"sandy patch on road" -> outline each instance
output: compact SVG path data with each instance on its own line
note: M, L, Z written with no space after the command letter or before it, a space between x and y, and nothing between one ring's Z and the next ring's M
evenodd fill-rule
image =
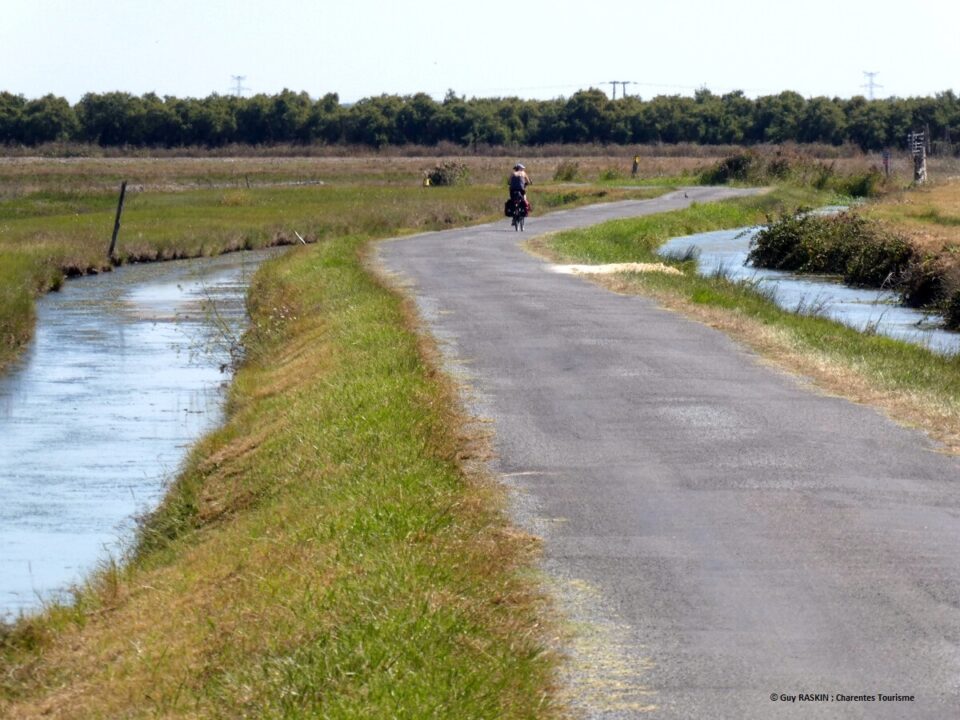
M682 275L681 271L676 268L660 263L618 263L595 265L576 264L566 265L551 265L550 269L554 272L565 274L610 274L624 272L636 272L640 273L655 272L678 275Z

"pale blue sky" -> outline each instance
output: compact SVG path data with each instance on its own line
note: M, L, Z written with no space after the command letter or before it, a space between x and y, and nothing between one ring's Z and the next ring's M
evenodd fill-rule
M740 88L750 96L794 90L805 96L866 96L864 71L876 71L877 97L924 95L960 87L960 4L956 0L868 1L690 0L686 2L529 0L515 3L424 0L268 0L0 0L0 88L32 98L51 92L75 102L86 92L122 91L193 97L232 92L232 75L244 75L247 93L275 93L285 87L317 96L336 91L345 103L381 93L406 94L423 91L439 99L450 88L465 96L558 97L592 85L611 92L610 80L631 81L630 95L688 94L702 85L718 93Z

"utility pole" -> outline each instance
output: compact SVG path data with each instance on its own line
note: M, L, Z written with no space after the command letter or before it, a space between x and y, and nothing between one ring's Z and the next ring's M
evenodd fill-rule
M911 132L908 136L908 147L913 157L914 165L914 184L924 184L927 179L926 156L926 139L930 133L918 132Z
M621 85L623 89L623 93L622 94L625 99L626 95L626 86L629 84L633 84L633 81L608 81L606 82L612 86L612 99L615 100L617 99L617 85Z
M875 82L875 78L880 72L875 72L863 71L864 76L868 79L866 84L860 86L868 89L869 100L874 100L875 98L874 90L877 88L882 88L883 86Z
M235 84L233 90L234 96L241 97L244 91L251 89L244 86L243 83L246 79L246 76L230 75Z

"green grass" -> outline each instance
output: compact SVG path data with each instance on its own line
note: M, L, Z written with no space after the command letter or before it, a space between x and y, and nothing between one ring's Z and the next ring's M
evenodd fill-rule
M712 230L749 226L763 221L767 215L803 204L815 202L819 198L826 202L828 196L795 189L781 189L776 192L718 203L694 204L686 210L641 218L611 222L581 231L557 234L551 242L554 250L562 255L584 263L652 262L661 260L654 251L667 240L674 237Z
M403 301L373 280L361 262L367 234L354 234L298 249L264 267L251 293L254 327L247 336L248 362L235 378L227 425L201 441L160 509L142 525L137 552L127 565L106 567L68 606L57 607L0 635L0 716L27 716L44 708L56 717L405 718L446 717L494 718L551 717L559 713L548 696L558 659L546 647L541 605L527 569L536 545L506 525L497 489L460 469L471 445L455 412L452 392L438 378L411 331Z
M492 184L423 189L416 177L395 170L395 182L383 182L388 169L374 164L372 181L363 174L346 177L342 183L327 185L259 185L278 181L275 174L226 187L197 188L221 179L205 160L203 174L191 175L178 165L168 182L177 189L140 191L134 182L128 191L115 258L121 263L216 255L225 252L299 242L298 235L309 243L355 234L370 236L452 227L500 217L506 190ZM69 175L69 189L52 190L53 180L43 177L39 191L0 199L0 267L4 267L5 290L0 296L0 369L15 356L30 336L32 325L32 296L60 286L65 276L110 270L111 263L107 255L115 215L116 191L100 189L103 183L85 174ZM531 195L538 210L597 201L656 196L667 188L616 190L585 186L560 194L549 185ZM163 177L150 176L158 186L165 186ZM0 166L0 187L5 178Z
M537 544L505 523L499 489L464 466L473 457L484 457L484 444L458 416L453 391L428 361L430 349L419 344L402 300L378 284L362 266L369 238L499 216L503 193L499 186L435 189L355 184L343 187L189 189L132 196L121 239L123 253L198 254L271 241L294 229L318 242L264 266L249 297L254 326L246 338L247 360L232 386L227 424L198 443L161 507L142 524L135 552L122 563L109 563L75 594L75 600L0 631L0 716L77 718L150 717L348 718L383 717L547 718L561 715L552 692L558 658L549 649L544 606L529 575ZM0 266L24 287L14 316L28 317L31 293L55 283L62 268L102 260L102 222L112 223L112 205L93 197L12 197L0 235ZM615 223L613 260L656 246L645 234L694 230L755 217L797 198L783 193L715 210L703 205L637 234ZM746 302L747 290L699 279L699 303ZM17 214L25 201L40 203L34 216ZM566 202L586 203L597 190L588 188ZM589 243L597 255L605 245L602 231Z
M915 345L882 336L862 333L817 315L784 310L748 283L734 283L723 278L698 276L689 269L682 277L656 274L635 279L632 283L637 290L647 290L655 294L671 294L696 304L734 311L740 316L755 320L767 327L786 332L794 348L858 369L878 388L885 390L928 394L960 409L960 357L943 356Z
M296 231L312 243L262 267L248 298L254 326L245 338L246 362L234 380L226 425L198 443L158 511L143 521L131 556L110 562L75 591L73 600L0 630L0 716L104 717L461 717L482 718L559 716L552 690L558 659L548 648L544 603L530 574L537 543L507 525L498 487L463 464L486 448L459 416L453 391L428 361L431 351L416 338L405 303L371 277L362 262L370 238L499 218L505 191L497 184L428 189L411 182L383 182L385 168L377 164L373 183L354 176L341 184L273 187L249 183L207 188L178 164L170 188L129 194L118 248L122 261L203 255L294 240ZM63 167L43 168L36 192L10 191L0 206L0 319L18 323L3 336L8 359L29 334L34 295L62 283L64 273L104 269L115 201L112 164L99 176L84 169L55 191ZM585 186L553 202L550 185L536 190L545 205L655 196L664 189L618 190Z
M459 188L431 188L353 185L342 187L309 186L131 193L126 202L116 254L120 263L213 255L231 251L298 242L297 233L310 243L353 233L381 235L395 229L434 229L473 222L498 215L502 193L490 186ZM0 202L0 365L14 358L31 334L33 297L60 286L65 276L111 269L107 254L115 213L115 195L96 192L55 194L46 191Z

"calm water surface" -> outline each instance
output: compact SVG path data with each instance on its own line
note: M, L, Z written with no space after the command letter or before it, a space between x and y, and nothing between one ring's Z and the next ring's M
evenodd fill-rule
M231 346L247 324L243 299L253 271L276 250L229 255L208 259L128 266L106 274L72 281L39 301L36 337L22 361L0 380L0 619L10 619L61 593L109 556L117 557L131 538L135 515L155 506L195 439L221 422L224 390L230 379Z
M848 287L827 278L756 268L746 264L750 242L761 228L751 228L710 232L674 238L661 247L660 254L681 253L692 246L699 250L698 269L701 274L711 274L722 268L731 279L755 281L760 289L769 289L780 306L790 310L803 309L816 311L830 318L861 331L869 329L878 333L924 346L939 353L952 354L960 352L960 333L943 330L941 317L898 305L896 293L872 289Z

